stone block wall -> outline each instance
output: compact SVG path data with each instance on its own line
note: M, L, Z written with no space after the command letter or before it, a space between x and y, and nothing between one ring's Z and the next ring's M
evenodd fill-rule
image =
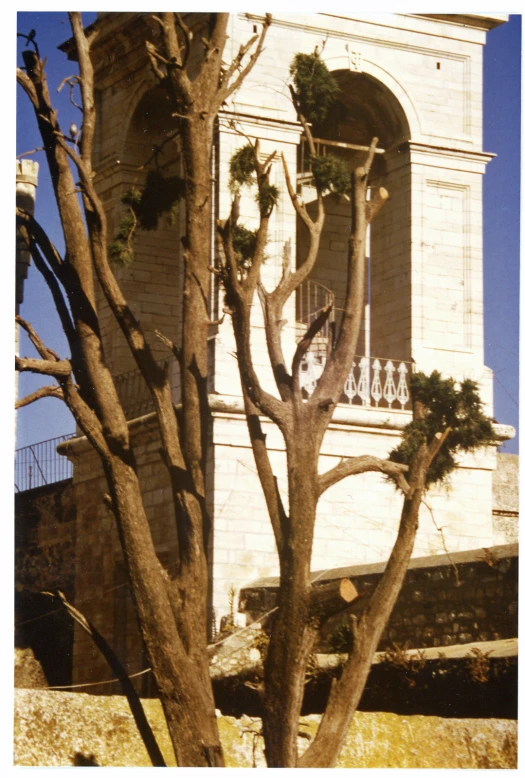
M412 559L400 594L389 622L383 634L378 650L384 650L396 644L405 648L423 648L499 640L518 636L518 549L517 544L431 557ZM346 577L352 580L361 598L347 612L359 613L365 606L367 598L379 580L385 565L358 565L331 572L321 577L321 581ZM275 606L275 585L270 578L266 583L262 580L242 590L239 608L248 615L248 621L259 617ZM324 647L333 646L333 634L338 633L342 641L341 629L348 618L343 614L329 620L322 631Z
M496 542L501 543L507 543L518 542L519 498L519 455L499 453L497 457L497 466L493 476L493 525Z
M36 593L46 589L60 588L67 596L71 594L75 575L76 533L76 508L71 479L15 494L15 585L17 590L25 589Z
M138 672L144 668L141 639L139 635L128 586L119 539L112 513L103 501L107 486L98 458L84 438L63 445L62 451L75 461L75 497L77 504L77 571L75 583L75 603L114 647L129 673ZM158 455L159 437L155 420L150 417L144 421L132 423L131 432L145 504L158 557L168 570L172 571L177 559L177 538L168 475ZM86 683L105 680L114 676L105 661L84 631L78 628L75 633L74 658L74 683ZM110 693L113 687L94 687L95 693Z
M44 591L53 592L60 590L71 600L74 595L76 567L76 525L77 511L71 479L16 494L15 499L15 646L33 653L41 665L48 684L54 685L71 683L71 658L73 639L73 628L71 620Z

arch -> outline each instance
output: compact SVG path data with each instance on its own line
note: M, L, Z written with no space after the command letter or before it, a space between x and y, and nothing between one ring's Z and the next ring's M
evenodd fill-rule
M126 128L120 150L122 163L143 164L149 158L154 146L160 144L172 130L176 129L176 121L172 117L172 110L166 94L162 87L143 82L142 87L135 92L133 106L126 117ZM179 157L179 153L172 154L167 148L160 160L163 167L168 166Z
M344 84L343 92L347 97L355 85L357 94L363 91L363 84L369 84L375 92L375 98L376 105L371 107L382 113L378 100L383 103L383 107L394 116L402 128L400 140L414 139L420 135L420 123L414 103L405 89L387 70L373 62L364 58L360 60L359 71L353 65L351 56L347 54L346 56L338 56L324 59L325 63L338 80L342 80Z

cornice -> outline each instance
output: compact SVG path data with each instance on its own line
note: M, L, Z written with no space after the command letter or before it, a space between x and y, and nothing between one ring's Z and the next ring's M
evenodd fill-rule
M408 141L390 153L390 160L386 153L385 157L395 167L396 154L399 155L400 164L426 164L443 168L454 167L467 171L483 173L487 165L496 155L491 153L440 146L414 141Z
M427 19L440 21L462 27L469 27L480 30L488 31L507 22L509 18L509 14L492 14L488 15L482 14L411 14L411 15Z
M394 41L380 38L373 34L354 33L304 22L303 14L294 14L299 18L295 22L293 14L279 17L275 14L272 19L272 26L287 29L305 31L324 38L329 32L329 38L343 40L347 42L363 43L384 48L407 51L416 54L422 54L443 59L462 61L468 60L468 55L452 52L446 49L423 46L402 41ZM370 18L327 14L317 14L326 18L343 18L349 21L356 21L371 24ZM264 14L246 13L239 15L251 22L263 23L264 19ZM378 20L374 25L398 29L402 32L405 28L396 28L380 20L382 14L378 14ZM315 16L313 13L308 16Z

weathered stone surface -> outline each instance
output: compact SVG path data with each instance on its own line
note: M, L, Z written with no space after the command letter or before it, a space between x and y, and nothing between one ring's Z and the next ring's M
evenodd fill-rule
M493 474L493 508L502 511L515 512L519 512L519 456L514 454L508 454L498 453L497 458L497 467Z
M67 480L21 493L15 494L15 585L17 591L25 590L39 593L45 589L61 589L70 597L73 592L73 582L75 570L76 510L71 480Z
M19 690L15 698L15 764L21 766L150 766L145 750L138 735L126 701L123 697L98 697L82 694ZM517 725L515 721L501 720L440 719L436 717L404 716L382 713L357 713L337 766L365 768L516 768ZM226 764L230 767L265 767L259 720L244 716L239 719L219 717L219 726L226 754ZM174 755L168 738L159 700L144 700L144 706L168 765L174 766ZM301 720L301 731L314 734L319 722L319 716L308 716ZM300 747L304 749L308 742L300 737Z
M47 688L48 684L44 673L40 663L37 661L31 648L15 648L14 684L16 688L31 689L38 689Z

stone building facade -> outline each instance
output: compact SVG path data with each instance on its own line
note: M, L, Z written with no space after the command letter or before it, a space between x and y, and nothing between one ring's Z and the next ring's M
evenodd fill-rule
M319 153L334 152L356 166L374 134L380 138L371 185L385 185L391 197L373 224L369 236L369 280L357 359L325 438L321 467L329 470L341 457L357 453L386 457L411 417L406 380L413 365L427 373L435 369L458 380L468 377L478 381L488 414L492 414L492 373L484 364L482 268L482 178L491 155L482 149L482 57L487 31L507 20L505 14L455 16L406 14L348 15L275 14L260 61L220 115L214 152L215 216L225 217L229 212L228 165L231 154L250 138L259 138L262 154L283 153L305 203L313 201L301 132L286 86L293 55L323 46L323 58L340 85L337 103L323 126L312 127ZM249 445L230 323L227 317L210 339L210 401L212 413L207 488L214 533L210 553L210 622L228 612L230 595L251 580L277 573L277 560L272 532ZM168 103L156 85L148 65L145 41L156 36L156 24L141 13L100 13L94 52L99 126L96 147L96 184L106 209L111 234L123 216L122 195L132 185L144 181L140 168L174 125ZM73 460L77 510L77 586L90 616L127 659L130 671L141 669L135 627L125 596L121 554L111 516L101 499L106 487L100 466L83 438L62 445L62 451ZM386 560L400 516L401 497L378 474L370 473L342 481L324 495L319 510L312 567L318 570ZM448 486L432 490L422 511L415 556L423 557L448 551L456 552L493 545L492 486L496 447L463 457ZM159 443L150 401L121 334L101 298L100 307L106 351L128 413L148 511L159 556L168 569L177 559L176 535L167 477L157 454ZM158 329L177 343L180 326L182 205L174 220L164 219L157 231L139 235L134 264L116 271L122 288L147 333ZM284 338L287 359L312 315L330 299L335 303L334 328L344 286L349 206L332 196L326 198L327 216L316 273L286 306ZM271 224L262 281L270 289L280 276L284 250L296 264L305 256L305 239L285 189L282 164L273 165L273 181L282 191ZM261 310L253 307L253 358L265 388L272 392L273 379L267 357ZM261 15L241 13L230 15L227 57L262 27ZM97 667L87 638L79 634L75 646L75 681L102 677L103 664ZM303 366L303 391L311 393L324 361L323 333ZM282 436L270 422L262 421L275 471L284 475L285 453ZM176 143L165 146L161 164L166 175L182 172ZM242 192L242 223L255 227L256 207L248 192ZM204 14L189 14L196 33L207 22ZM221 289L214 289L214 315L222 310ZM151 337L159 359L167 358L161 342ZM178 398L176 366L172 365L173 397ZM497 425L502 440L514 431Z

